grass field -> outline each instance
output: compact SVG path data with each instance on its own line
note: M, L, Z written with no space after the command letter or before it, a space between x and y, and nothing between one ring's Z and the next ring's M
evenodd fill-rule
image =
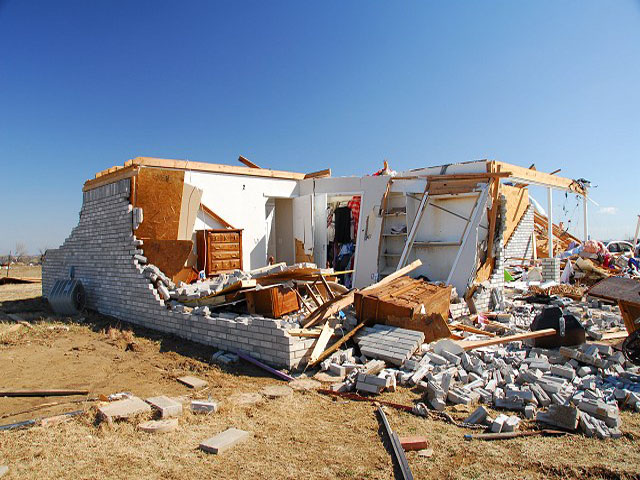
M89 313L79 322L53 316L40 296L40 285L0 285L0 333L12 325L2 312L17 313L33 326L0 337L0 389L89 388L89 397L37 398L0 398L0 425L82 409L85 413L59 425L0 432L0 465L9 465L8 479L134 479L233 479L238 478L303 479L394 479L390 449L372 404L331 399L312 391L296 392L291 396L248 406L237 405L234 394L260 391L264 386L284 383L245 363L223 368L207 363L214 349L142 329L132 329L101 315ZM623 439L604 441L574 435L558 438L530 437L498 442L464 442L463 435L470 432L434 418L423 418L388 409L388 419L398 435L427 435L434 454L429 458L411 452L407 453L415 479L598 478L640 478L640 415L622 412ZM220 402L220 412L204 416L184 413L177 431L154 436L135 429L141 418L108 424L96 422L96 402L90 398L126 390L143 398L161 394L194 398L212 398ZM253 432L252 439L219 456L198 451L199 442L232 426ZM378 398L408 405L420 399L419 393L402 387L396 393L385 393ZM174 380L187 373L208 380L209 388L196 393ZM467 417L469 409L449 407L448 412L456 419ZM51 402L77 402L40 407ZM524 428L535 428L525 422Z

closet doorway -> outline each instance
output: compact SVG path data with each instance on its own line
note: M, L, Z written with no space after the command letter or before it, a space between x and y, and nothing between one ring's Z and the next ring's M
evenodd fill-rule
M362 199L362 194L327 194L327 236L326 240L327 252L327 267L331 267L337 272L346 272L338 274L338 282L351 289L357 263L357 251L359 240L360 210Z

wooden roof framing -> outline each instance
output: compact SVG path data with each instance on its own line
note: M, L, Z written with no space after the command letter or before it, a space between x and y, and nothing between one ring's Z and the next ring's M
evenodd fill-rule
M586 193L583 187L574 180L543 172L529 168L526 168L499 161L490 161L488 168L492 171L509 172L509 177L520 181L524 183L550 187L570 191L582 195Z
M147 157L137 157L126 162L123 166L114 166L97 173L94 178L86 181L82 191L87 191L100 186L117 181L124 178L129 178L136 175L140 167L162 168L184 170L198 171L223 174L273 178L291 180L301 180L307 178L331 177L331 168L306 174L302 173L283 171L261 168L246 159L244 163L254 165L244 167L182 160L166 159ZM241 155L240 159L245 159Z

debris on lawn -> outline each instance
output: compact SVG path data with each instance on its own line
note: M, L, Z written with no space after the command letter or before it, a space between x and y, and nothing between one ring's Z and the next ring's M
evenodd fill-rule
M234 428L229 428L223 432L202 442L199 448L206 452L216 454L222 453L238 444L246 441L251 437L251 433L249 432Z

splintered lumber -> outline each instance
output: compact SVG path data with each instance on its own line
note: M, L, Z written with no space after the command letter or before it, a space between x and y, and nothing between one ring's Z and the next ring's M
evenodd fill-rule
M322 305L306 318L306 322L302 327L307 328L327 319L332 315L352 304L354 300L354 291L351 291L343 295L330 300Z
M314 362L310 362L308 366L312 367L316 365L332 354L336 351L347 341L351 338L364 326L366 322L362 322L357 325L349 332L341 338L335 343L330 347L320 354Z
M330 298L330 299L334 299L336 296L332 290L331 289L323 275L319 275L319 280L321 281L325 288Z
M310 362L315 362L319 356L325 349L334 332L334 328L329 325L329 320L323 326L320 336L316 342L310 358Z
M259 367L283 380L290 381L294 380L294 378L263 363L247 354L240 351L234 352L241 358Z
M76 390L58 389L56 390L26 390L4 391L0 391L0 397L36 397L59 396L67 396L84 395L88 395L89 391L87 390Z
M397 434L392 430L383 409L380 406L376 409L382 421L391 444L395 460L400 470L404 480L413 480L413 476L399 438Z
M464 350L467 350L506 343L536 338L551 336L557 334L556 329L551 328L519 334L501 337L495 337L487 340L473 341L456 341Z

